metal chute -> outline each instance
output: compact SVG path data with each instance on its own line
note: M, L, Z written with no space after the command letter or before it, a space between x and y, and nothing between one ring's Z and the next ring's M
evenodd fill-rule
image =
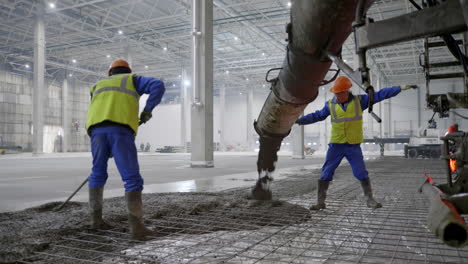
M339 0L297 0L292 2L291 11L291 23L287 26L288 42L285 58L278 77L272 82L271 91L254 126L260 137L260 149L257 164L259 178L253 190L253 196L257 199L271 199L271 193L269 189L269 183L272 179L271 175L274 170L282 140L288 135L292 126L308 104L316 99L319 89L332 63L323 51L327 51L333 54L340 54L343 44L353 30L352 26L359 1L366 10L374 0L366 0L362 1L354 0L345 1Z

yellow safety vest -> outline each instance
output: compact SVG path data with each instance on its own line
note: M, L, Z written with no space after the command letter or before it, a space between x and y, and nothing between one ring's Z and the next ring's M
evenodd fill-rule
M104 121L109 121L126 125L133 129L135 136L137 132L139 123L139 95L133 83L133 78L134 74L117 74L103 80L98 81L95 85L90 87L90 91L92 98L90 106L88 110L86 128L89 133L89 128Z
M337 103L333 103L332 100L329 100L328 105L330 112L331 117L332 129L330 143L341 143L358 144L363 142L363 126L362 113L363 113L358 96L354 96L352 100L348 104L346 111Z

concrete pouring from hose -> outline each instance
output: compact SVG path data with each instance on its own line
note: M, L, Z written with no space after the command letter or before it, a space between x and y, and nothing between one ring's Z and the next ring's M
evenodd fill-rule
M352 31L352 26L359 0L342 1L338 0L296 0L291 3L291 23L287 26L288 42L286 55L281 69L277 78L272 81L271 91L263 106L258 118L254 125L256 131L260 137L260 149L258 154L257 169L260 177L252 191L253 198L261 200L271 199L272 195L269 187L272 180L272 174L275 170L278 152L282 141L289 133L292 126L310 102L314 101L318 94L318 90L330 68L332 63L321 50L327 50L335 54L340 54L344 42ZM364 0L366 10L372 4L373 0Z

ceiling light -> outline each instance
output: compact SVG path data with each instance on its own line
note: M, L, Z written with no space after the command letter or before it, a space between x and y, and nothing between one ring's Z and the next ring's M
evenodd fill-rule
M72 62L75 63L77 62L76 59L72 59Z
M175 87L177 85L174 84L171 86Z
M51 8L55 8L56 7L55 3L49 3L49 7Z
M238 93L241 95L242 95L242 92Z
M185 86L189 86L190 85L190 81L188 80L184 80L184 84Z
M236 36L234 38L234 40L238 41L236 40L240 39Z
M229 70L226 70L225 73L228 74L229 74Z
M290 2L288 2L287 5L289 7L291 7L292 3Z
M25 68L29 69L30 67L30 65L29 64L25 64Z
M118 30L118 34L121 35L123 34L123 31L122 30Z
M72 77L74 75L71 73L67 76Z
M267 86L264 84L261 86L264 88Z
M265 53L263 51L262 56L265 56Z
M110 58L112 56L108 54L107 56L106 54L106 58Z
M248 81L250 79L247 78L244 80Z
M143 66L146 68L144 69L148 69L148 65Z
M166 51L167 51L167 47L164 47L163 50Z
M179 78L181 78L181 75L178 75Z

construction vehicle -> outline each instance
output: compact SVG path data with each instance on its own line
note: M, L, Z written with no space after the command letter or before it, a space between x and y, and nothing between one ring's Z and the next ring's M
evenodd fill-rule
M424 158L429 158L436 159L440 158L442 149L442 145L443 143L440 138L441 134L439 129L435 128L427 127L429 128L423 128L418 131L418 135L410 137L409 142L404 148L404 153L406 158L414 159L419 157Z
M413 0L408 0L419 10L396 17L377 21L365 16L374 0L293 0L290 9L291 21L285 29L288 34L286 54L282 67L268 70L266 79L271 85L271 91L264 104L258 118L254 123L254 127L260 138L260 144L257 163L258 179L252 191L253 198L261 200L267 200L272 198L270 186L278 157L277 153L283 140L290 132L292 126L308 104L315 100L320 86L332 82L341 70L369 95L368 111L378 123L382 120L373 112L374 90L371 84L366 54L368 50L391 45L396 43L437 36L441 37L453 55L463 67L465 77L468 70L468 59L459 48L451 34L466 32L468 21L468 0L422 0L422 7ZM431 231L451 246L466 246L466 225L458 213L468 213L467 187L468 177L462 167L458 181L452 182L450 177L445 185L434 185L429 179L421 189L431 199L431 210L429 214L429 226ZM468 85L463 93L433 94L427 91L426 98L428 107L441 116L447 116L448 110L456 108L468 108ZM342 45L353 31L355 47L360 66L356 71L341 59ZM459 148L459 153L468 153L468 137L463 136ZM330 80L324 80L333 62L336 66L335 74ZM280 70L277 78L269 78L269 73L273 70ZM456 162L468 163L468 157L463 157ZM449 156L445 151L444 156Z

